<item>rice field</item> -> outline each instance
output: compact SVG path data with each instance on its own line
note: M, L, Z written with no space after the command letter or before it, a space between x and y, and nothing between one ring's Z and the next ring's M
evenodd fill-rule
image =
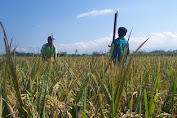
M55 60L44 61L39 57L16 57L15 52L12 56L10 52L11 46L11 42L9 45L4 28L1 23L4 35L4 41L6 49L6 56L0 58L0 117L6 118L10 117L14 118L18 117L23 118L57 118L61 117L78 118L101 118L108 117L112 118L116 117L141 117L150 118L177 117L177 56L134 56L148 39L140 45L134 53L128 57L127 64L128 65L124 66L124 56L121 63L121 64L114 65L109 56L93 56L65 57L60 57Z
M134 57L130 66L121 67L121 65L114 65L110 62L109 57L104 56L100 57L94 57L90 56L86 57L60 57L55 61L42 61L41 57L14 57L12 59L17 82L13 82L15 79L8 63L4 62L1 66L0 74L1 84L1 111L3 117L13 116L14 117L34 117L32 118L41 117L91 117L148 117L175 117L177 114L177 64L177 57L153 56L139 57ZM4 59L1 57L0 62ZM19 96L17 96L18 92L19 91Z

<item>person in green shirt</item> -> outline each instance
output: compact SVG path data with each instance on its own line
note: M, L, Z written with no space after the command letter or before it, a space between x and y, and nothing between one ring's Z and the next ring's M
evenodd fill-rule
M125 60L124 65L126 65L127 55L128 55L130 51L129 50L129 45L128 41L123 37L126 35L127 31L128 30L124 27L120 27L118 30L118 37L115 41L114 39L111 45L110 55L112 60L113 60L114 64L116 64L116 57L117 59L119 64L120 64L123 57L125 47L127 46L127 49L125 53L126 54L125 56Z
M57 57L57 49L55 45L53 45L54 38L51 36L49 36L48 39L48 43L47 43L42 46L42 51L41 49L42 55L42 59L44 60L51 59L49 58L54 57L55 60Z

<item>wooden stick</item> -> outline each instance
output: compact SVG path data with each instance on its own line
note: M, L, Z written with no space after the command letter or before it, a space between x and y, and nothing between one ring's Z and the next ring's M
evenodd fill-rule
M118 10L115 14L114 20L114 24L113 35L113 40L115 40L116 30L117 22Z
M117 22L118 10L115 14L114 18L114 22L113 35L113 40L115 40L116 30ZM111 45L108 45L108 47L111 47Z

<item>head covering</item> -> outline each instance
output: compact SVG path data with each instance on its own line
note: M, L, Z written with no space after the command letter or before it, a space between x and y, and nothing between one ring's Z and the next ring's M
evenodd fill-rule
M53 40L51 39L55 40L56 39L51 36L50 37L49 35L48 40Z

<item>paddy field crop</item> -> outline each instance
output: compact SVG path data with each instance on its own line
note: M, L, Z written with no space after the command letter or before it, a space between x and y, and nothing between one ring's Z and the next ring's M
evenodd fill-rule
M177 56L135 56L136 53L148 39L140 45L140 46L132 55L128 56L127 65L124 66L124 56L121 63L114 65L109 56L85 56L71 57L67 56L58 58L55 60L50 60L44 61L39 57L16 57L15 52L13 56L10 52L11 42L9 45L4 28L1 23L4 35L4 41L6 49L6 55L0 57L0 117L10 117L14 118L18 117L23 118L45 118L71 117L75 118L79 117L88 118L102 118L107 117L111 118L124 117L141 117L152 118L159 117L157 118L170 117L177 117Z
M90 56L84 57L60 57L55 61L42 61L41 57L12 57L17 82L12 82L14 78L9 65L6 61L1 66L0 72L1 86L1 110L3 118L7 116L22 117L78 117L103 117L168 117L175 116L177 113L177 57L155 56L143 56L134 57L131 64L127 70L128 65L124 67L110 63L109 57L104 56L96 57ZM19 92L20 96L17 96L17 89ZM1 57L0 62L5 58ZM14 83L18 84L14 87Z

